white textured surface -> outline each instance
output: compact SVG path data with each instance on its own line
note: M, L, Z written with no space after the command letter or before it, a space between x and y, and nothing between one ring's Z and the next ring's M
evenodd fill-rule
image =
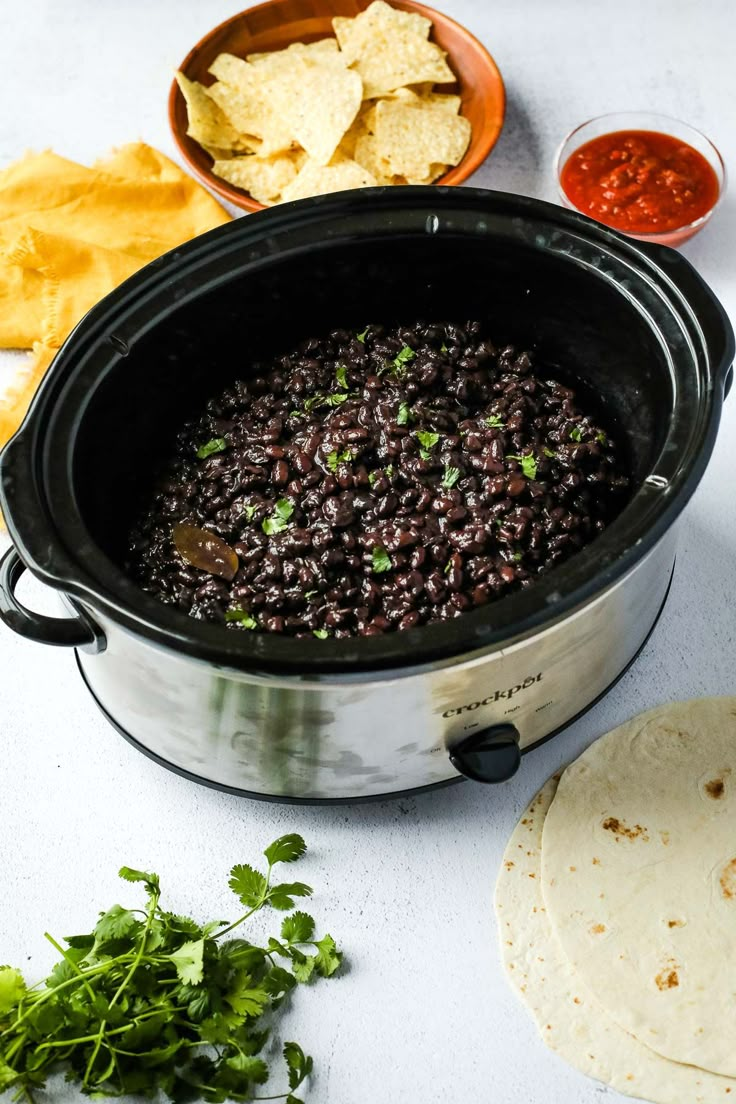
M678 567L671 597L656 633L637 664L608 698L569 731L527 758L517 778L498 790L471 785L369 807L306 809L250 803L189 784L157 768L127 746L100 718L78 681L72 657L0 632L0 703L2 826L0 833L0 961L18 964L35 980L50 962L43 929L62 935L85 929L96 909L135 893L114 876L122 862L160 871L171 907L205 917L231 913L225 874L232 862L252 859L276 833L298 829L312 846L302 874L315 885L314 912L348 951L351 970L339 980L298 993L288 1031L314 1054L317 1071L308 1100L325 1104L488 1102L495 1104L594 1104L605 1090L573 1071L544 1049L532 1024L501 977L490 900L498 862L517 815L546 777L608 728L665 699L734 692L734 612L731 598L736 540L733 485L736 435L736 397L731 397L711 466L682 523ZM718 143L729 166L736 164L734 38L736 19L731 0L660 0L581 3L577 0L444 0L443 8L473 30L492 50L506 79L509 102L506 128L492 157L473 183L554 199L550 165L557 143L570 128L591 115L611 110L649 108L681 117L704 129ZM0 68L6 104L0 115L0 165L27 149L51 146L69 157L91 161L112 145L141 137L173 155L165 117L171 71L202 32L239 9L227 0L25 1L0 0ZM727 197L713 224L684 249L736 317L736 197ZM17 364L17 356L2 354L0 373Z

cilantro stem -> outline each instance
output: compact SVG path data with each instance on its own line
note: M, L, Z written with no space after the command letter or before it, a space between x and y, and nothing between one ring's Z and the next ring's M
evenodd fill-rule
M40 1050L70 1046L92 1042L98 1038L98 1032L87 1036L48 1042L40 1044L36 1050ZM160 1014L162 1008L158 1008L134 1018L131 1022L137 1024ZM130 1022L106 1032L107 1036L112 1036L122 1034L130 1030ZM166 1009L173 1014L186 1011L186 1006Z
M80 978L81 982L91 999L94 1000L95 995L85 976L84 972L72 958L48 932L44 932L44 936L61 955L68 964Z
M0 1040L11 1032L15 1032L20 1025L38 1006L70 986L78 984L80 979L76 976L52 988L47 989L37 994L38 999L32 1002L30 1006L14 1021L12 1025L0 1033ZM130 952L105 961L98 966L84 971L85 978L107 972L113 964L129 960Z

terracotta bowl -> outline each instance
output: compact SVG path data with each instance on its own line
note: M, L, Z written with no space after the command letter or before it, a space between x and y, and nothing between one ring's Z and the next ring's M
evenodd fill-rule
M307 42L333 34L331 20L334 15L353 17L369 5L370 0L268 0L233 17L212 30L197 43L178 68L188 77L208 86L215 80L207 70L219 53L226 52L243 57L249 53L283 49L293 42ZM420 13L433 22L431 37L448 55L448 62L457 76L455 84L435 87L442 90L459 92L462 101L461 112L471 123L472 132L470 143L463 160L434 183L452 185L462 183L479 167L496 143L503 124L505 105L505 92L501 75L491 55L471 33L446 15L412 0L391 0L392 6L402 10ZM233 204L250 212L264 208L247 193L211 174L212 158L186 134L188 122L185 101L177 85L173 81L169 98L169 121L177 146L190 169L213 191Z

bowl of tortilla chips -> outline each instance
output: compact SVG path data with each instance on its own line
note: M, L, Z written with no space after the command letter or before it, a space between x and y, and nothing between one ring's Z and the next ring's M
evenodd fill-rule
M201 39L182 62L169 96L169 120L178 149L191 170L212 190L236 206L250 211L298 198L359 187L410 184L457 184L467 179L490 153L502 129L505 106L504 84L492 56L470 32L444 14L410 0L271 0L227 20Z

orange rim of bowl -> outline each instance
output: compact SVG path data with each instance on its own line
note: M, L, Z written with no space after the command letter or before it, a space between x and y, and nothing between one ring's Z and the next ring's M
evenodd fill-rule
M481 55L490 73L490 80L497 109L493 126L484 129L476 144L472 140L461 162L435 181L432 185L454 185L462 183L484 162L497 142L505 120L506 98L504 82L495 60L480 40L465 27L449 16L414 0L397 0L396 7L417 12L430 19L433 25L438 22L452 27L456 34L467 42L477 54ZM189 144L199 146L179 124L178 116L182 111L186 119L186 103L177 82L172 80L168 101L168 117L170 129L177 147L187 165L211 190L230 203L251 212L267 209L267 205L258 202L246 191L219 179L208 169L201 168L190 151ZM241 19L244 14L254 13L271 6L272 0L266 1L244 10L214 27L195 44L177 69L186 75L188 66L210 39Z

